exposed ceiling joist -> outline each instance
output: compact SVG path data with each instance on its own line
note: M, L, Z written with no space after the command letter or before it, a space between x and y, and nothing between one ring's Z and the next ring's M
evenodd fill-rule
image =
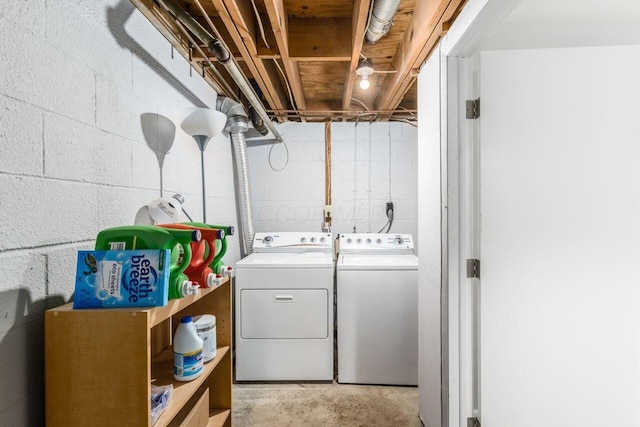
M261 90L269 105L275 110L282 110L287 109L286 95L279 79L273 81L269 80L267 76L273 75L273 70L269 71L269 66L265 65L264 61L251 53L243 37L249 37L249 30L240 30L249 27L248 22L253 22L250 18L246 16L246 9L241 9L238 5L235 0L211 0L218 11L223 22L228 31L230 36L238 49L254 79ZM255 41L251 41L247 40L247 43L255 48Z
M283 65L295 103L296 108L303 111L307 108L298 65L289 56L288 17L283 0L265 0L265 7L267 11Z
M352 31L351 54L350 65L345 80L344 91L342 105L342 110L349 110L351 103L356 76L356 70L362 49L366 29L367 19L372 0L355 0L352 19Z
M393 110L399 105L404 95L414 82L419 68L429 55L443 34L448 28L449 24L458 14L466 0L440 0L436 1L418 1L411 21L392 60L392 64L397 73L393 74L384 81L376 102L376 109L385 110Z

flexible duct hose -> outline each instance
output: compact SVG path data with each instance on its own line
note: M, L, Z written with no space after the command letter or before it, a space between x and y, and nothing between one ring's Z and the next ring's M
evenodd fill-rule
M375 0L372 14L366 35L367 41L372 44L377 42L382 37L387 34L393 23L393 19L398 9L401 0Z
M253 250L254 226L252 211L251 193L246 148L246 140L243 131L237 131L230 134L235 156L235 163L237 175L238 196L240 215L240 222L242 233L242 248L245 255L251 254Z

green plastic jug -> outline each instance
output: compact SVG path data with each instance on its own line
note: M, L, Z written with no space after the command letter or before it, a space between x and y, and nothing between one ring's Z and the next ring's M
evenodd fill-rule
M110 228L100 231L96 239L95 250L123 250L146 249L169 249L171 253L171 263L169 285L169 299L175 299L192 294L197 293L198 286L189 280L184 271L189 265L192 257L191 242L198 242L201 238L200 230L190 230L168 229L145 225L125 226Z

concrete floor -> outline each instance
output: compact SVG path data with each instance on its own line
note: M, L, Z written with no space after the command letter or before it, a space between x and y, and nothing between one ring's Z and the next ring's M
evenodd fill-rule
M378 426L383 427L418 427L422 425L418 416L418 387L405 387L348 385L333 383L314 383L310 384L233 384L233 425L239 427L271 427L275 426L322 427Z

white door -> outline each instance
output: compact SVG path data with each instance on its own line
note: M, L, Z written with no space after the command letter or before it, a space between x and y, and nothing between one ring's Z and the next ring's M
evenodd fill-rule
M640 51L639 46L483 52L481 59L481 229L482 277L481 312L481 423L491 427L640 426L640 229Z

